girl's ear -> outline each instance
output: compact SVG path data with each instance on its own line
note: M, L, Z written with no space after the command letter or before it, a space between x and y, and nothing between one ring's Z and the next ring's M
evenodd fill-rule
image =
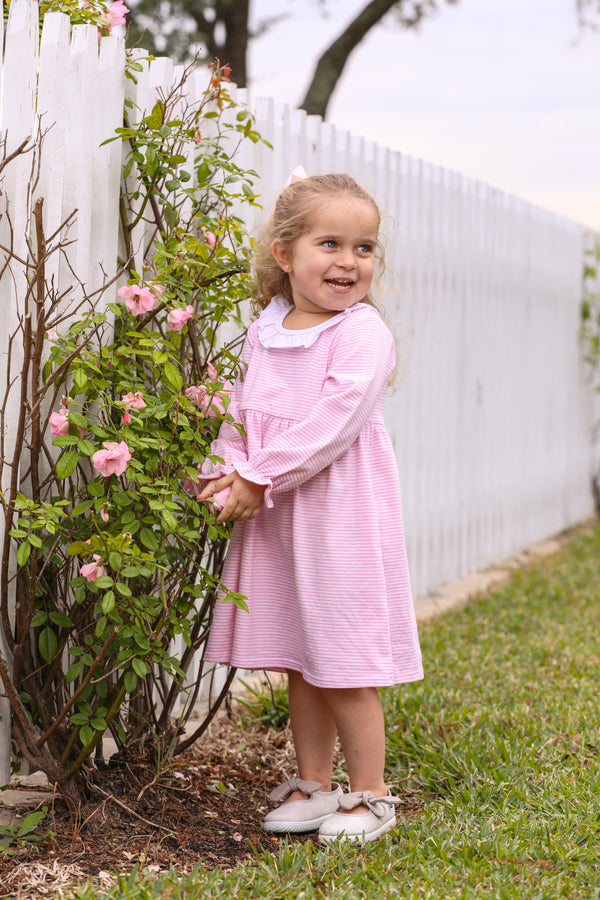
M291 254L285 244L281 240L277 239L271 244L271 254L279 266L284 271L289 271L291 267Z

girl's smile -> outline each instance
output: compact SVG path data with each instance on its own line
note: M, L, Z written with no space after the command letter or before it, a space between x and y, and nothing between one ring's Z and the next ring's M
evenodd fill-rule
M328 318L364 299L370 288L374 270L378 225L378 215L371 206L348 196L343 196L327 202L317 214L310 230L295 241L292 247L288 248L280 242L275 242L272 249L273 255L280 266L288 273L296 311L303 314L304 325ZM315 321L308 319L312 314L316 317Z

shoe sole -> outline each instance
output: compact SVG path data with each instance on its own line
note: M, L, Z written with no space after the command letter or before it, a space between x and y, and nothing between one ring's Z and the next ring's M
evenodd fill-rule
M263 823L263 830L268 833L302 833L317 830L323 822L329 818L331 814L327 814L313 820L305 821L281 821L267 822Z
M333 835L325 835L319 834L318 839L320 843L332 843L338 840L341 842L359 842L363 844L376 839L397 825L395 817L385 823L377 829L368 833L362 832L358 834L354 834L341 831L337 834Z

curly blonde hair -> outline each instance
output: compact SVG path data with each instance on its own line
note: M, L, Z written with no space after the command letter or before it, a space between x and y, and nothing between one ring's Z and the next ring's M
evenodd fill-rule
M345 195L370 206L376 213L378 230L382 215L372 196L349 175L335 173L308 177L284 188L277 199L272 215L260 238L255 251L254 270L256 290L253 306L259 310L267 306L275 295L281 295L293 304L292 290L288 274L282 270L272 255L271 248L275 241L279 241L290 250L296 241L311 229L317 213L326 200ZM383 250L378 241L376 249L377 260L381 266L383 260ZM362 301L374 305L368 294Z

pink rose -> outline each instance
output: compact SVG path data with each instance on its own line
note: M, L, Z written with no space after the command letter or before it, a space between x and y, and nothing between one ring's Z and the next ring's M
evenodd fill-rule
M46 336L48 341L50 342L54 342L58 340L58 336L57 332L55 328L52 328L47 331L47 335Z
M184 393L186 397L199 405L201 405L205 396L206 392L204 387L200 385L194 385L187 388Z
M103 445L105 449L97 451L92 455L92 461L95 468L106 478L112 474L121 475L125 472L128 463L132 457L126 442L122 441L118 443L114 442L104 442Z
M167 317L167 323L170 330L175 331L180 331L190 318L193 316L194 312L192 305L188 304L185 309L177 308L170 311Z
M113 27L126 24L125 16L129 12L129 8L120 0L115 0L115 2L111 3L107 10L107 15L109 22L109 29L111 32Z
M108 514L109 505L108 503L104 503L100 513L101 518L104 522L108 522L109 520L109 512Z
M122 395L121 400L126 407L138 410L146 407L147 405L143 399L143 393L137 390L134 394L132 391Z
M230 392L231 388L230 384L225 380L220 381L217 371L213 365L209 362L207 366L209 377L209 387L202 385L195 385L188 387L185 391L185 395L199 406L204 414L213 415L225 413L225 396ZM222 392L214 390L214 387L217 383L222 384L223 388Z
M62 407L59 411L51 413L49 420L51 434L55 436L64 436L69 434L69 411L66 407Z
M212 506L215 510L220 511L223 509L228 499L231 492L231 487L229 485L223 489L214 493L212 497L208 498L205 502Z
M125 298L125 306L132 315L137 316L150 311L155 308L157 299L156 294L149 288L134 284L121 287L117 292L118 295Z
M107 574L106 568L97 564L101 557L97 554L93 554L93 562L87 563L80 567L80 574L88 580L88 582L93 582L98 578Z
M130 411L126 410L123 416L123 422L125 425L129 425L131 421L131 417L129 412Z
M205 415L211 415L224 414L225 408L223 401L223 396L218 392L213 393L208 391L203 385L188 387L185 391L186 397L196 403Z
M213 249L217 243L217 238L215 234L204 226L200 229L202 230L204 237L204 242Z

